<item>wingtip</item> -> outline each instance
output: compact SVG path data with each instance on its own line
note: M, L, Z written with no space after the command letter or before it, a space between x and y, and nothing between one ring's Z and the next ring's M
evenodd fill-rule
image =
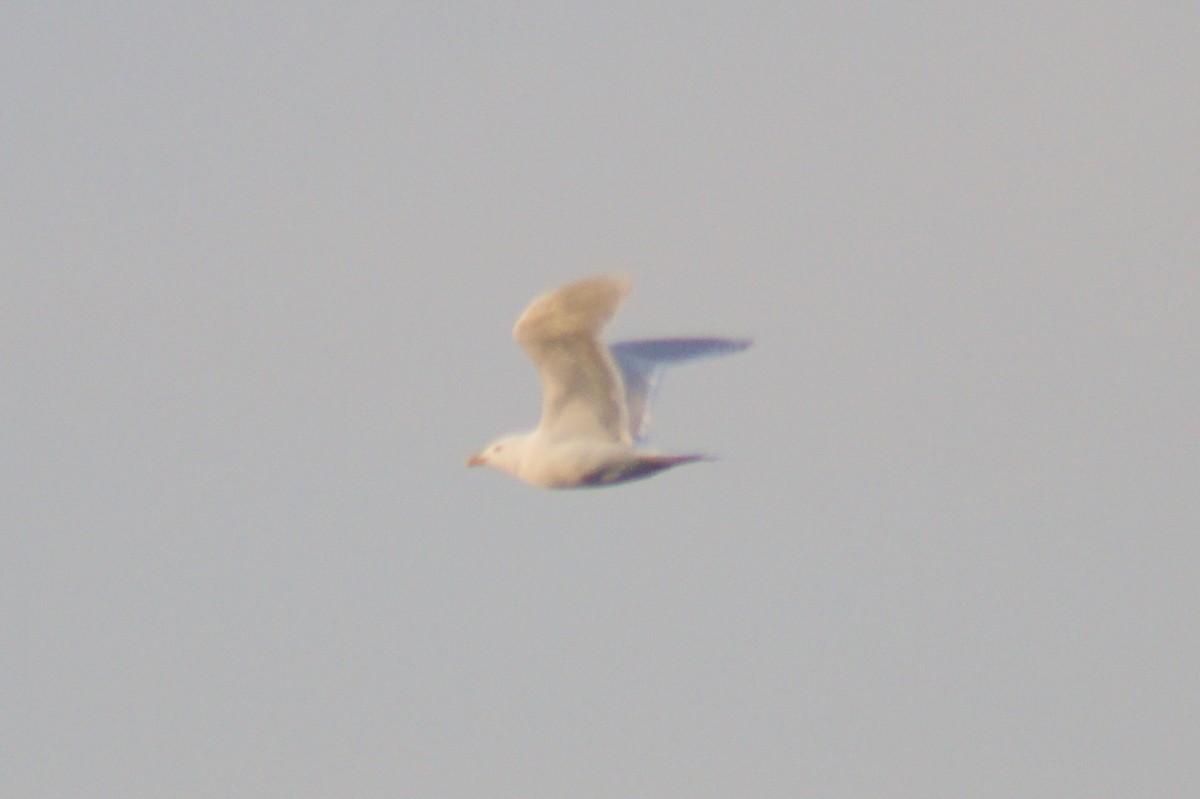
M735 351L743 351L753 346L755 342L753 338L731 338L726 340L734 352Z
M534 339L584 331L596 333L607 324L632 289L632 280L624 275L611 274L583 278L539 295L529 305L513 327L512 336L519 344L527 339Z
M617 295L622 301L632 293L634 282L631 276L621 273L608 273L587 278L583 278L576 282L576 286L589 283L606 283L610 284Z

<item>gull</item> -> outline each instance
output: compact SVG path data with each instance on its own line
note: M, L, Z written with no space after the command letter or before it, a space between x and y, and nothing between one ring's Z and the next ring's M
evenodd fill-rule
M600 276L577 281L534 299L514 326L513 336L535 365L543 388L542 416L536 430L504 436L468 459L467 466L490 466L536 487L556 489L605 486L645 478L667 469L712 458L699 454L665 454L637 449L635 445L647 439L651 406L665 366L702 357L714 357L744 350L752 344L749 340L708 337L626 341L607 346L599 336L631 289L631 281L619 276Z

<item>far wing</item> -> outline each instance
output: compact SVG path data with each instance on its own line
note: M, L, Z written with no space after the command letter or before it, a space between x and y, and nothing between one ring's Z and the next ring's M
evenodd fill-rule
M534 300L515 325L513 336L537 367L543 388L543 408L539 429L557 438L575 438L630 443L621 377L606 346L600 341L600 334L630 289L629 280L617 277L599 277L576 282Z
M747 339L703 338L676 338L619 342L609 347L620 371L624 386L630 434L634 440L642 440L647 437L651 419L651 405L656 395L665 367L699 358L716 357L744 350L753 343Z

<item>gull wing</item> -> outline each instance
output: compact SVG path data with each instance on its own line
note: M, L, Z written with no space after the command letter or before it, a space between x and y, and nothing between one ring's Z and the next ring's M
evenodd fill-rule
M600 339L600 334L630 290L631 284L626 278L608 276L582 280L535 299L516 323L512 336L535 364L543 387L543 408L538 430L555 438L586 439L628 444L630 440L622 380L608 349Z
M703 338L675 338L619 342L611 346L610 351L620 371L624 387L630 437L640 442L647 437L651 419L651 405L657 393L665 367L699 358L718 357L747 349L752 344L749 339Z

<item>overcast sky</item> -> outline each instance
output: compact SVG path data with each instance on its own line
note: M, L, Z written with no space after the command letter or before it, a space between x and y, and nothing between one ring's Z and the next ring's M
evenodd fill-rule
M301 8L294 4L15 4L0 27L0 485L0 795L15 797L1184 797L1200 785L1200 322L1200 14L1167 4L816 4L769 5L396 3ZM539 387L509 330L531 297L575 278L613 270L636 280L612 337L707 334L755 337L752 351L670 373L656 413L655 447L722 456L638 483L598 491L543 492L463 462L495 436L536 423Z

